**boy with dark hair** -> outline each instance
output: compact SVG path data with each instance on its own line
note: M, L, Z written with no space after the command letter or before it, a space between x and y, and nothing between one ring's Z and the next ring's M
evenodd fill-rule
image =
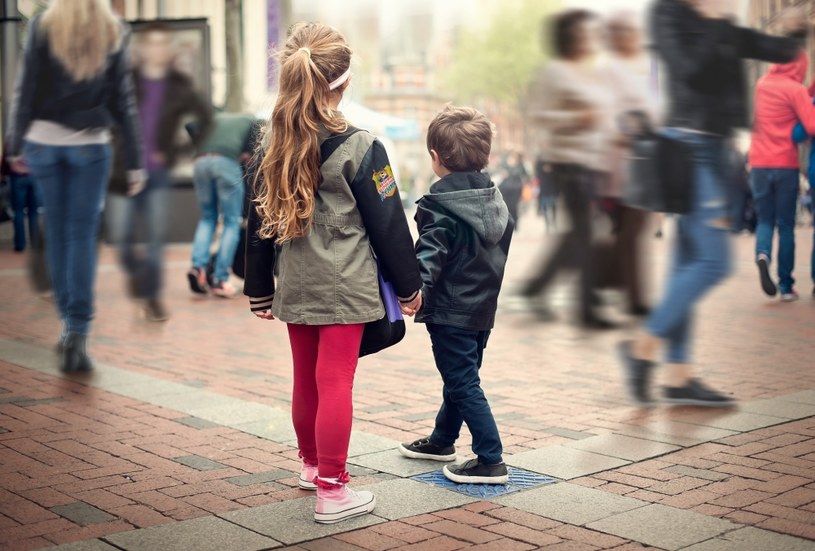
M403 306L403 311L409 315L416 313L416 321L426 324L431 339L436 365L443 379L443 402L436 418L435 429L428 438L400 445L400 453L410 458L452 461L456 458L455 443L465 421L472 435L472 448L477 457L462 464L445 466L443 472L448 479L458 483L502 484L508 482L508 471L502 459L502 444L491 410L480 384L479 372L490 331L494 324L497 302L513 230L513 222L499 190L482 171L488 164L493 132L493 127L484 115L471 108L449 106L430 123L427 142L434 172L441 178L418 203L416 218L419 234L416 247L423 283L423 305L418 314Z

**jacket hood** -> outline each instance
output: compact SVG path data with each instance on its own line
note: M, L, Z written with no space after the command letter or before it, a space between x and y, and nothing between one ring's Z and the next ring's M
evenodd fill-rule
M470 226L483 241L491 245L499 243L504 235L509 223L509 211L498 188L493 184L487 174L473 172L471 173L453 173L443 178L431 186L430 192L422 199L438 205Z
M778 64L772 65L768 72L768 76L783 77L792 79L800 83L804 82L808 68L809 61L806 53L800 52L798 56L791 62L784 64Z

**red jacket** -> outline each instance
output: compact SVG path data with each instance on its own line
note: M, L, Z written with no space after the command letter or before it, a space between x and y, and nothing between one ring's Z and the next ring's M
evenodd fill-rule
M755 168L799 168L799 157L798 148L791 138L793 128L799 120L810 135L815 134L815 107L807 89L803 84L808 66L808 56L802 52L792 63L773 65L765 76L758 81L755 94L755 119L749 156L749 164Z

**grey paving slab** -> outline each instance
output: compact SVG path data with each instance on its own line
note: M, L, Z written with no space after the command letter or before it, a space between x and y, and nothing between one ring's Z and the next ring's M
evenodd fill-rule
M349 459L349 463L382 472L406 478L434 471L442 468L443 464L438 462L404 458L397 450L387 450L381 452L353 457Z
M377 499L376 515L390 520L396 520L416 515L429 513L461 506L478 501L468 496L412 480L406 479L395 479L363 487L363 489L372 491Z
M788 401L783 397L747 402L739 407L741 410L746 412L755 413L794 420L815 416L815 404L809 404L801 402Z
M228 426L247 433L279 443L293 442L291 446L296 447L295 433L291 421L290 415L281 415L275 414L264 420L241 423L235 423Z
M724 534L716 538L684 548L683 551L807 551L815 551L815 542L752 527L747 527Z
M782 399L792 402L797 402L809 404L815 404L815 390L805 390L803 391L783 396Z
M76 502L68 504L56 506L49 509L50 511L76 523L84 526L109 522L117 518L85 502Z
M629 461L597 454L564 446L551 446L505 457L506 464L530 471L566 480L620 467L629 464Z
M212 393L218 398L211 405L182 410L192 415L227 426L231 426L259 421L264 421L268 419L283 418L290 422L290 413L266 405Z
M549 485L527 491L515 493L493 500L497 503L570 524L583 525L621 513L646 506L646 502L612 493L563 482Z
M172 461L179 463L200 471L216 470L229 468L228 466L198 455L187 455L189 456L184 456L173 458Z
M638 461L666 454L681 449L676 446L660 442L616 434L604 434L566 444L564 446L631 461Z
M728 521L694 512L655 504L625 512L588 524L588 528L614 535L670 551L678 550L716 537L726 532L736 529L738 525Z
M267 536L285 544L290 545L351 531L385 522L385 519L374 514L359 517L331 525L320 525L315 522L313 517L316 498L308 497L268 505L224 513L219 516L230 522Z
M177 418L172 421L194 428L199 429L204 429L220 427L221 425L202 419L195 417L191 416L189 417L181 418Z
M57 373L57 355L52 351L42 347L4 339L0 339L0 358L9 363L47 373Z
M94 539L92 540L88 540L66 544L46 548L42 551L118 551L118 549L103 541L98 539Z
M640 427L627 425L613 429L615 433L671 444L688 447L716 440L737 434L737 431L699 425L663 419L650 422L646 427Z
M180 384L180 388L174 387L173 392L162 392L158 393L154 396L147 396L137 398L151 404L181 412L187 413L198 410L216 407L220 404L226 406L231 406L233 398L228 397L212 392ZM126 389L121 393L127 394ZM160 388L159 385L153 385ZM252 402L246 402L248 405Z
M694 468L682 465L676 465L663 470L676 474L713 481L719 481L731 477L732 475L709 470Z
M282 546L279 542L214 516L209 516L196 519L168 524L106 536L105 540L126 551L190 551L222 551L228 549L239 549L243 551L258 551Z
M289 478L296 476L296 473L281 469L276 469L276 470L234 477L226 478L225 481L238 486L248 486L256 484L263 484Z
M597 435L591 433L571 430L558 427L546 427L541 429L542 432L575 440L581 440L593 437Z
M715 412L697 411L689 411L681 415L681 420L688 423L742 432L747 432L779 424L788 422L788 419L760 414L740 411L731 413L720 414Z
M352 431L349 449L349 457L352 457L391 450L395 451L400 443L391 439L354 430Z

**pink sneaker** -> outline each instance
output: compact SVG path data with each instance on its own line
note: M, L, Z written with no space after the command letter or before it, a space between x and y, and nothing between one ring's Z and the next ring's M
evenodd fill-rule
M317 486L314 481L318 474L318 466L307 464L304 460L298 482L299 488L306 490L313 491L317 489Z
M314 517L316 522L322 524L331 524L370 513L374 510L376 503L375 497L371 492L365 491L356 492L351 490L346 486L350 479L349 473L344 473L340 478L331 479L316 478L314 481L317 487L317 503Z

